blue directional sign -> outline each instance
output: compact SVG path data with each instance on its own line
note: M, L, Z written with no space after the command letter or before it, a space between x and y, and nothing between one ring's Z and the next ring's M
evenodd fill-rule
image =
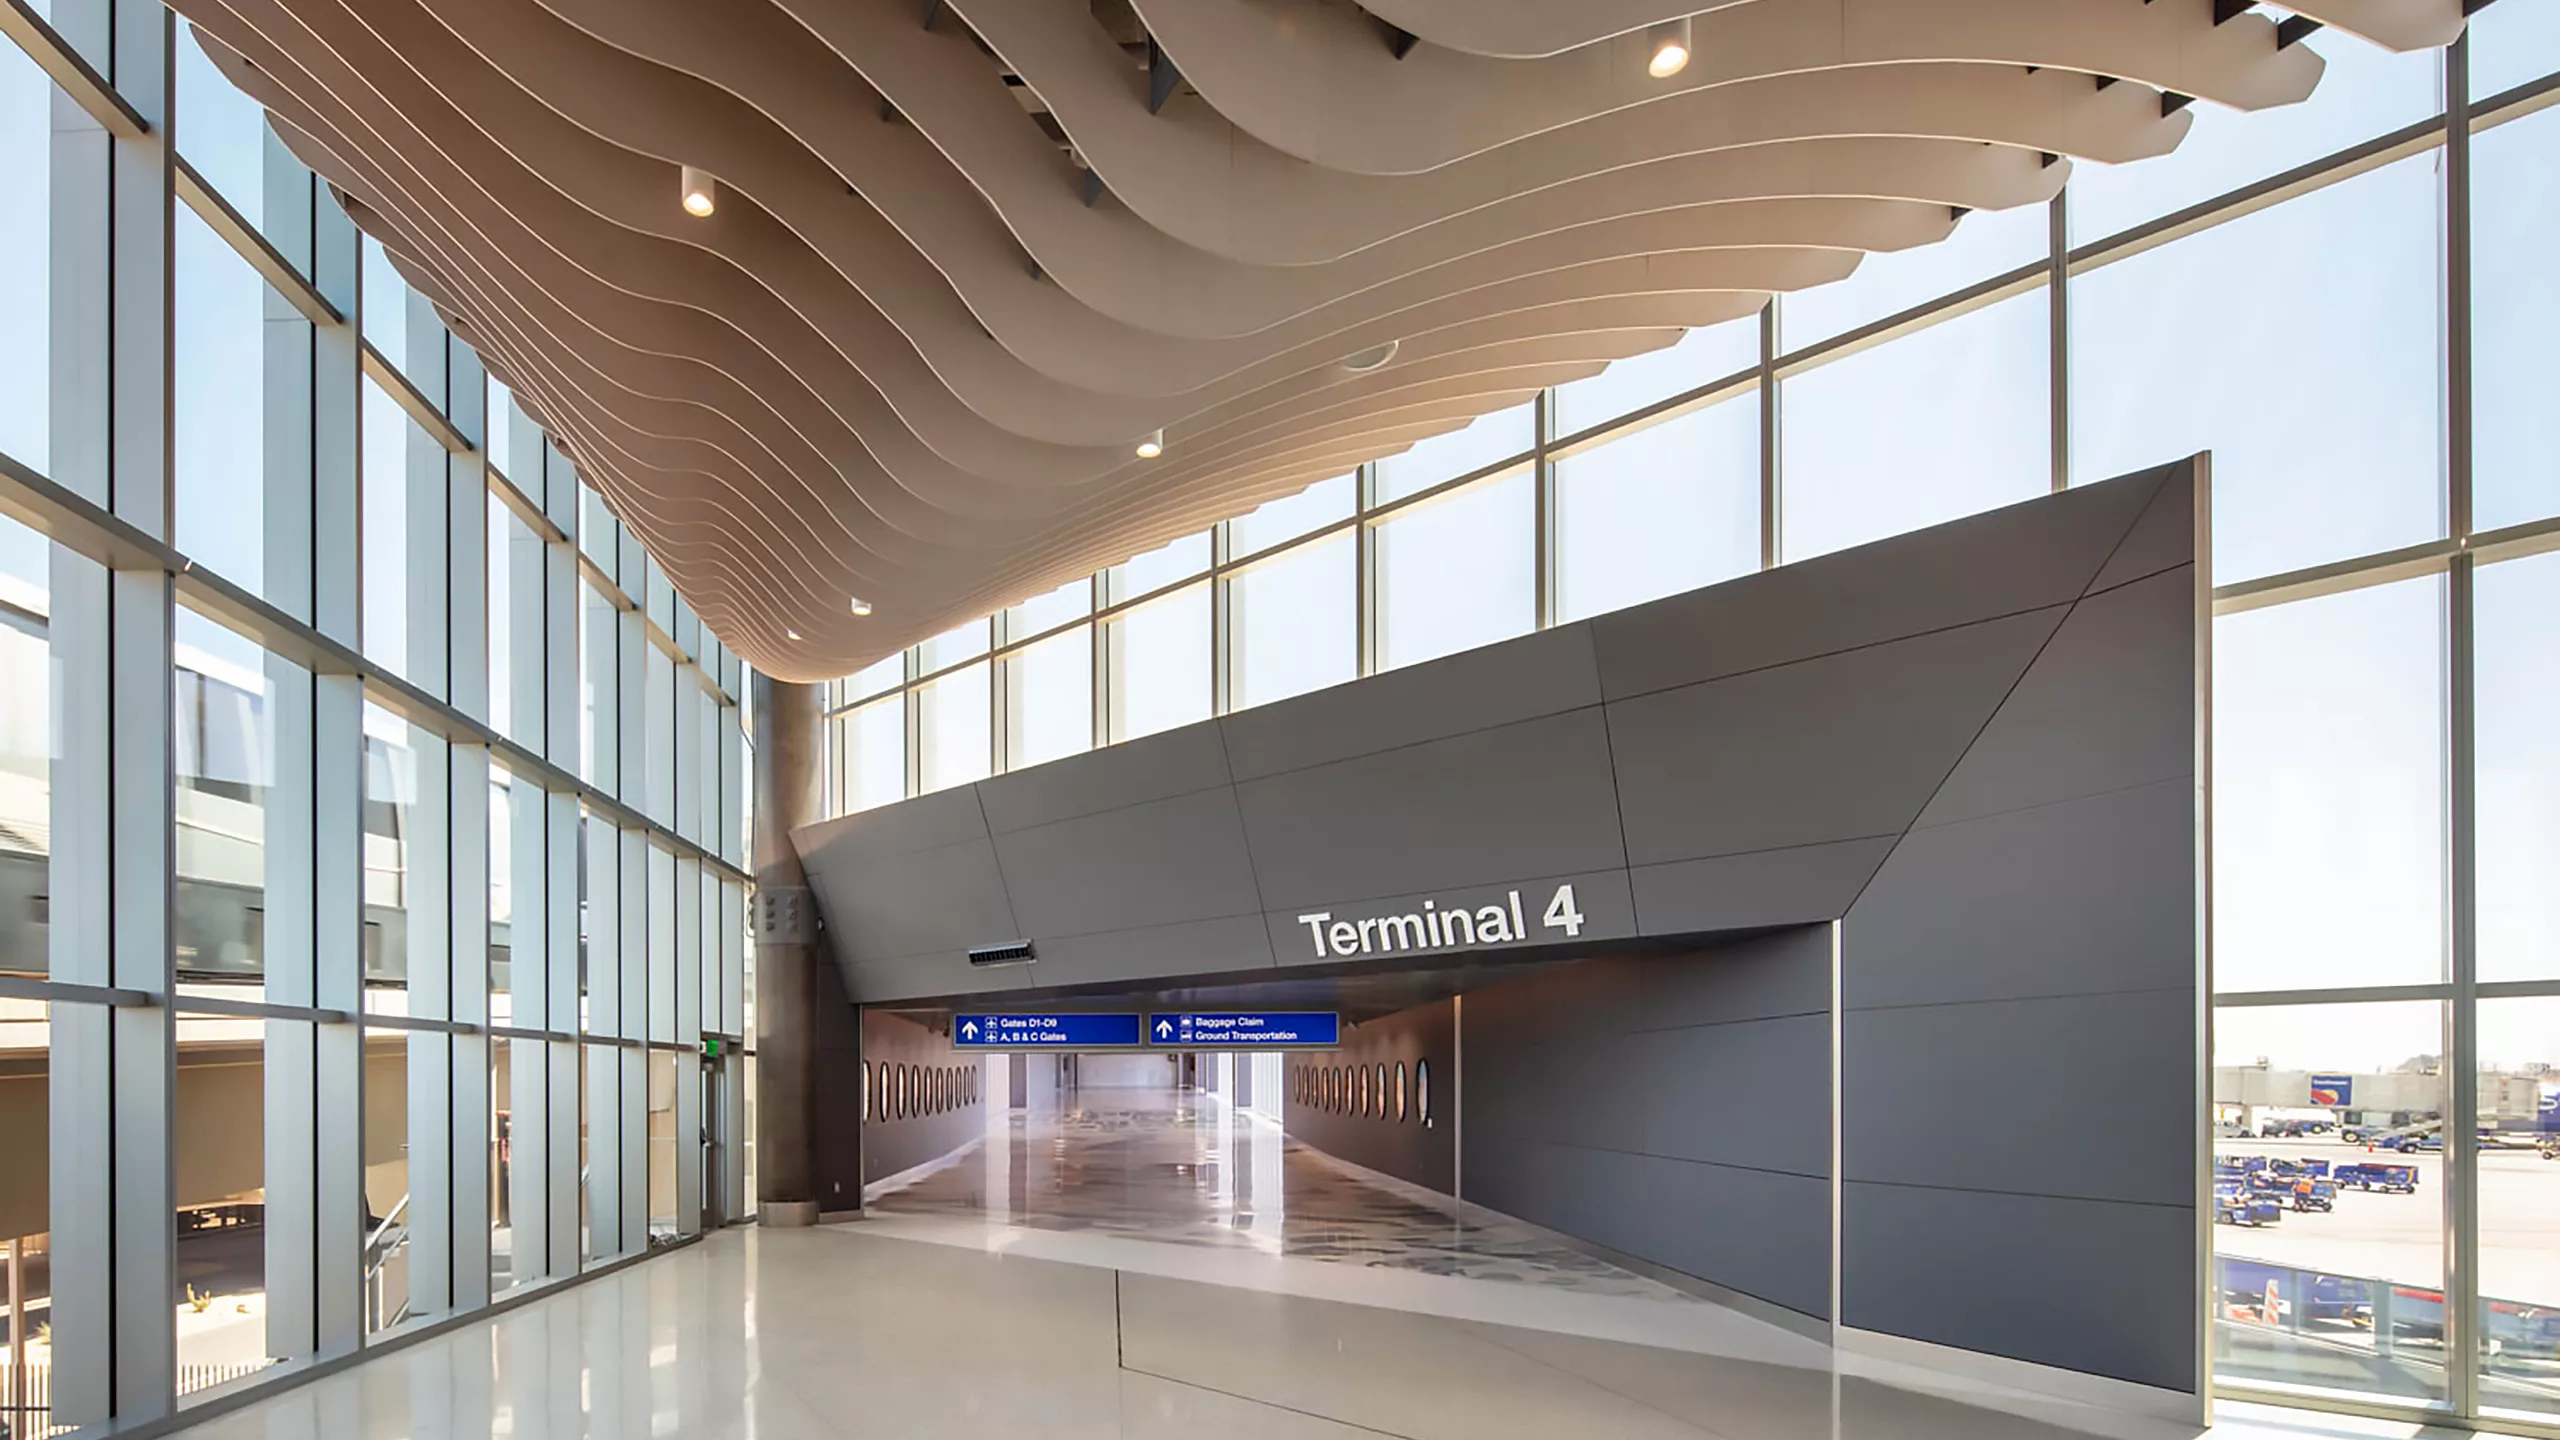
M953 1016L952 1041L958 1049L1105 1049L1138 1047L1141 1043L1141 1017L1133 1013L1040 1013L1036 1014L965 1014Z
M1148 1018L1148 1037L1150 1044L1180 1048L1223 1049L1299 1049L1336 1047L1340 1042L1339 1015L1329 1012L1191 1012L1154 1014Z

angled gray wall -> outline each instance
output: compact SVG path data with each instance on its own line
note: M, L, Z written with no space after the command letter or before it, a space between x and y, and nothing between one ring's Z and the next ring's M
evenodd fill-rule
M1809 1274L1811 1195L1839 1194L1841 1324L2178 1390L2197 1387L2197 934L2200 465L2184 461L795 832L850 996L863 1003L1098 983L1237 978L1351 958L1319 953L1302 914L1357 920L1522 900L1528 936L1486 949L1565 945L1538 917L1555 886L1573 884L1585 921L1569 944L1602 956L1639 937L1679 938L1705 954L1718 933L1840 923L1840 1175L1828 1174L1829 1112L1744 1135L1727 1126L1687 1149L1649 1147L1643 1102L1567 1127L1602 1097L1738 1086L1752 1105L1785 1107L1803 1092L1802 1049L1772 1041L1799 1013L1695 1025L1695 1039L1636 1042L1639 964L1573 967L1465 997L1465 1051L1468 1197L1804 1312L1825 1314L1831 1276ZM972 970L964 949L1022 937L1039 948L1030 969ZM1356 959L1443 964L1458 947L1426 944Z
M2151 472L2031 502L795 831L848 991L857 1002L951 998L996 991L1244 974L1292 966L1452 953L1453 945L1321 954L1302 914L1348 921L1520 899L1530 933L1507 949L1815 923L1840 917L2144 511L2166 472ZM1030 938L1040 957L1030 968L972 969L968 947ZM1574 936L1541 924L1539 913L1565 883L1585 918Z
M981 1069L982 1056L955 1051L945 1036L901 1016L871 1011L860 1013L861 1053L874 1075L868 1115L864 1111L861 1070L854 1068L838 1087L823 1088L818 1100L820 1111L831 1112L837 1125L851 1123L860 1126L858 1189L952 1153L986 1132L984 1094L970 1085ZM911 1073L917 1079L916 1102L903 1114L895 1104L882 1107L883 1083L894 1086L897 1073ZM829 1194L826 1209L855 1209L850 1195ZM831 1160L845 1153L836 1148L828 1152ZM829 1178L830 1190L842 1181Z
M1828 1319L1831 1263L1832 929L1820 924L1674 956L1583 961L1464 995L1459 1113L1464 1153L1463 1198L1812 1317Z
M1456 1054L1453 1003L1442 1000L1357 1024L1338 1050L1289 1054L1283 1067L1283 1125L1291 1137L1359 1165L1447 1194L1456 1184L1457 1115L1453 1099ZM1294 1084L1302 1069L1366 1069L1374 1081L1382 1065L1388 1076L1383 1103L1370 1114L1355 1104L1338 1107L1301 1097ZM1428 1116L1424 1113L1414 1080L1425 1064L1434 1090ZM1401 1065L1406 1081L1406 1104L1400 1115L1394 1105L1394 1076Z
M2197 1338L2197 1052L2198 614L2194 489L2166 484L1901 839L1843 921L1843 1321L1854 1326L2178 1390L2194 1390Z

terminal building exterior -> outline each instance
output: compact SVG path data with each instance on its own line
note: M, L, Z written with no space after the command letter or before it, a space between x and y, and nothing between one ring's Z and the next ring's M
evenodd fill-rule
M0 654L0 1436L765 1434L2023 1436L2560 1435L2560 437L2548 336L2560 328L2560 0L1739 0L1688 13L1666 0L744 0L0 0Z

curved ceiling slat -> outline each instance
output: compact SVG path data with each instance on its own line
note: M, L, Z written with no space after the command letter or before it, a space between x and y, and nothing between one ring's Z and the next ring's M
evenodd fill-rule
M2164 116L2156 94L2136 85L2097 89L2085 74L1937 62L1805 72L1691 91L1540 134L1413 176L1364 175L1315 166L1264 144L1221 115L1205 96L1176 96L1157 113L1108 33L1078 10L1040 0L950 0L1036 94L1114 194L1153 224L1200 248L1273 266L1317 263L1438 220L1586 175L1666 157L1808 137L1909 136L1978 141L2117 163L2166 153L2193 123L2185 111Z
M1947 142L1856 139L1798 143L1832 152L1808 159L1780 144L1711 152L1604 172L1454 216L1330 264L1277 267L1242 263L1173 240L1116 202L1081 203L1060 151L1001 88L984 85L985 59L963 37L920 29L904 0L782 1L842 58L834 65L804 44L767 53L791 35L757 26L781 12L752 6L718 13L682 0L543 0L548 7L603 39L712 81L763 107L778 122L805 132L840 121L847 90L866 82L913 124L870 126L860 147L833 147L848 180L893 216L938 180L950 188L974 184L1044 274L1100 312L1166 334L1204 339L1253 333L1413 271L1530 236L1678 204L1794 196L1906 198L1983 210L2045 201L2063 179L2026 152Z
M1722 0L1721 4L1687 0L1582 0L1567 6L1543 0L1363 0L1363 8L1407 33L1441 47L1494 58L1540 59L1688 14L1700 15L1748 3L1752 0Z
M2308 48L2279 48L2275 23L2252 13L2218 25L2193 23L2214 0L2080 0L1761 0L1700 16L1693 24L1693 61L1668 81L1648 75L1645 37L1634 33L1537 61L1498 60L1425 46L1397 59L1361 12L1322 0L1134 0L1135 8L1189 82L1227 119L1273 148L1327 168L1379 175L1420 173L1528 136L1693 91L1805 71L1929 61L2066 69L2127 80L2251 110L2304 99L2321 73L2321 60Z
M2299 100L2321 66L2254 14L2214 22L2214 0L1750 0L1700 9L1693 72L1668 83L1644 77L1636 40L1657 0L1378 0L1368 11L1422 41L1400 62L1374 19L1329 0L1138 0L1102 14L1072 0L949 0L937 17L895 0L179 0L222 71L274 113L280 134L607 498L720 638L761 670L795 680L842 674L915 640L1726 319L1850 273L1864 254L1934 243L1967 211L2046 202L2078 157L2124 162L2172 149L2190 123L2162 90L2247 108ZM2306 0L2306 12L2389 44L2432 43L2461 0ZM1153 94L1129 47L1150 37L1178 62L1189 88ZM696 220L675 205L680 165L719 177L716 213ZM1165 456L1138 460L1133 439L1161 427Z
M2391 49L2403 52L2450 45L2463 31L2467 10L2463 0L2288 0L2288 9Z
M1703 4L1696 0L1582 0L1567 6L1540 0L1363 0L1363 8L1407 33L1441 47L1496 58L1539 59L1589 45L1686 14L1702 15L1748 3L1752 0L1725 0L1720 4ZM2300 0L2285 7L2399 51L2450 44L2463 28L2463 0Z

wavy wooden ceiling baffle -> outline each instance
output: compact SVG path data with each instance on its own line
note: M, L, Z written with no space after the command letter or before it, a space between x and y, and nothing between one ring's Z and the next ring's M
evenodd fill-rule
M2190 100L2254 110L2307 97L2322 61L2297 41L2316 18L2397 50L2448 43L2463 0L2304 0L2298 15L2257 14L2234 0L1727 0L1187 0L176 0L225 74L269 108L279 133L577 462L723 641L769 674L803 681L844 674L900 647L1708 325L1851 272L1862 255L1939 241L1963 212L2048 201L2077 157L2119 163L2168 152L2191 126ZM1666 80L1649 76L1647 26L1690 13L1694 60ZM697 220L678 205L680 166L717 177L716 213ZM1163 456L1137 459L1136 442L1161 428Z

